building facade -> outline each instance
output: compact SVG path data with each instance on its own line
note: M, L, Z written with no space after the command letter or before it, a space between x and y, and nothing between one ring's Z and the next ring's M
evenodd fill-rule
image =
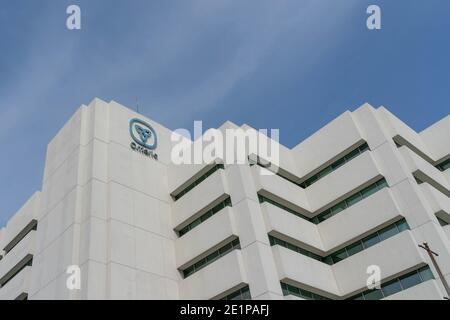
M259 154L248 154L248 164L225 164L220 159L201 165L176 165L171 161L172 131L116 103L96 99L87 106L82 106L48 145L42 189L34 194L0 231L0 299L323 299L442 299L447 295L443 282L426 251L418 246L426 242L433 251L439 254L435 259L446 281L450 283L450 115L418 134L382 107L374 108L366 104L352 112L347 111L292 149L279 145L279 163L274 175L260 174L264 170ZM368 290L368 278L379 274L381 289ZM80 287L69 287L69 279L79 273ZM238 127L227 121L218 131Z

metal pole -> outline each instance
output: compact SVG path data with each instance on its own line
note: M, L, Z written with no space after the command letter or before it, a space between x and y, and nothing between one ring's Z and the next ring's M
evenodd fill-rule
M429 244L425 242L421 245L419 245L419 247L427 251L428 254L434 266L443 285L447 293L447 297L445 297L443 298L448 300L450 296L450 289L448 284L442 273L440 268L437 263L434 257L435 256L439 256L436 252L432 251L428 245Z

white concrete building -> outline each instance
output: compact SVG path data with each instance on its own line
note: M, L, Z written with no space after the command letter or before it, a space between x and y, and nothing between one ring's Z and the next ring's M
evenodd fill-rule
M0 299L213 299L230 298L276 299L441 299L447 295L437 272L426 252L417 246L425 241L439 256L435 258L446 280L450 281L450 115L420 133L416 133L383 107L376 109L366 104L352 112L346 112L292 149L280 145L280 163L277 175L261 175L259 164L235 165L213 163L202 165L174 165L171 161L171 130L114 102L109 103L96 99L87 106L82 106L49 144L41 191L36 192L0 231ZM368 291L366 284L368 278L367 267L377 265L381 272L381 290ZM73 264L80 267L81 289L68 290L66 269ZM130 127L130 120L136 118L150 124L154 132L143 127ZM152 152L138 144L158 137L157 147ZM219 130L236 126L227 121Z

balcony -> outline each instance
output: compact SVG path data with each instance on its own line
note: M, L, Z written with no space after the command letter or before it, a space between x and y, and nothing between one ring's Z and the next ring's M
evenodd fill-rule
M175 241L175 248L177 260L177 264L182 270L190 260L191 261L196 257L200 258L202 253L208 254L206 253L211 249L217 247L231 238L238 235L234 223L232 209L231 207L226 207L219 212L190 231Z
M260 166L253 166L251 169L254 178L256 189L260 195L266 196L294 210L304 214L307 216L311 216L309 204L304 189L294 183L274 174L268 175L262 175Z
M410 231L404 231L400 233L333 265L332 268L339 288L343 296L351 295L361 289L366 287L366 281L368 276L367 271L367 266L375 265L379 267L381 271L381 279L388 280L397 275L406 271L427 263L419 251L419 249Z
M178 229L183 227L212 207L221 201L223 201L229 194L225 176L223 170L218 170L203 181L178 200L172 204L173 223Z
M279 238L293 243L297 245L303 244L311 248L315 248L315 250L323 251L321 236L316 225L304 219L298 217L293 214L274 205L265 202L261 204L262 211L266 222L266 232Z
M364 153L353 159L341 167L332 172L305 189L307 193L309 203L313 212L320 211L335 204L350 194L356 189L361 189L366 186L382 177L380 171L376 165L371 152L364 152Z
M401 216L399 209L395 203L389 188L384 188L364 199L352 206L347 208L335 215L317 225L323 245L324 251L329 251L344 244L347 244L356 238L359 238L370 233L374 229L388 224Z
M311 291L329 298L337 298L339 295L339 291L331 267L324 263L315 260L293 251L279 246L273 246L272 250L275 260L278 272L279 279L284 282L303 289Z
M180 282L179 290L181 299L207 300L222 294L247 282L246 274L244 270L242 258L240 250L234 250Z

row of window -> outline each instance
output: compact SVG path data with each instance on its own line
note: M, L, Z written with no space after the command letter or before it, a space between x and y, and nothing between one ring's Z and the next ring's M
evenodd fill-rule
M249 286L246 286L242 288L222 298L221 300L251 300L251 296Z
M441 171L444 171L450 168L450 158L445 161L437 165L436 168L437 168Z
M280 282L283 293L283 295L293 295L304 299L311 300L330 300L330 299L320 295L311 292L291 285L281 282Z
M369 144L365 143L350 152L344 156L335 161L330 165L320 171L312 176L299 185L303 188L306 188L325 176L334 171L343 165L364 152L370 150L368 145Z
M269 236L271 246L278 245L327 264L332 265L374 245L391 237L405 230L409 230L409 226L404 218L378 231L339 250L324 257L321 256L299 247L291 244L285 241L270 235Z
M226 199L215 206L190 223L178 231L178 235L181 237L182 236L203 222L223 209L228 206L232 206L231 199L230 197L226 198Z
M444 171L450 168L450 158L434 166L439 170L442 171ZM408 145L409 144L404 144L408 149L412 151L417 155L426 161L430 163L430 160L424 157L421 153L416 152L413 147ZM402 144L398 142L394 139L394 141L395 145L399 148L402 147Z
M260 203L266 202L276 206L297 216L315 224L318 224L323 221L330 218L341 211L349 207L366 198L372 194L387 186L387 181L383 178L378 181L372 184L360 191L345 199L334 206L320 213L313 218L309 218L304 215L281 204L273 200L259 194L258 193L258 198Z
M218 170L220 169L224 169L224 165L222 164L216 164L204 174L198 178L177 194L173 196L173 197L175 201L179 199L194 188L194 187L198 185L208 177Z
M316 182L330 173L334 171L343 165L364 152L370 150L368 144L364 142L364 144L354 149L344 156L335 161L330 165L321 170L303 182L299 183L283 175L276 173L280 177L289 181L304 189ZM261 164L258 158L257 164L262 167L266 168L268 166ZM254 165L250 162L250 166Z
M349 300L378 300L394 294L398 292L402 291L419 284L428 280L434 279L432 272L428 266L426 266L402 276L394 279L381 285L381 289L377 289L367 290L353 297L349 298Z
M296 185L301 187L300 184L293 180L289 178L284 175L280 174L280 172L279 171L275 172L272 171L274 174ZM269 165L265 165L260 162L258 157L256 164L263 168L267 168L271 166ZM250 166L253 166L255 163L250 162Z
M320 213L312 219L313 223L317 224L332 217L333 216L338 213L355 204L373 194L383 188L388 186L386 180L383 178L381 179L349 197L330 208Z
M186 278L196 272L230 252L236 249L240 249L240 245L239 238L237 238L230 242L219 249L218 249L199 261L183 270L182 271L184 278Z
M377 289L367 290L357 295L348 298L347 300L378 300L389 296L412 287L428 280L435 279L428 265L404 275L394 279L381 285L381 289ZM325 297L300 288L281 282L281 287L284 295L293 295L309 300L331 300Z
M311 219L289 208L273 200L262 195L258 194L258 199L260 203L262 203L266 202L278 207L282 209L299 217L311 222Z

